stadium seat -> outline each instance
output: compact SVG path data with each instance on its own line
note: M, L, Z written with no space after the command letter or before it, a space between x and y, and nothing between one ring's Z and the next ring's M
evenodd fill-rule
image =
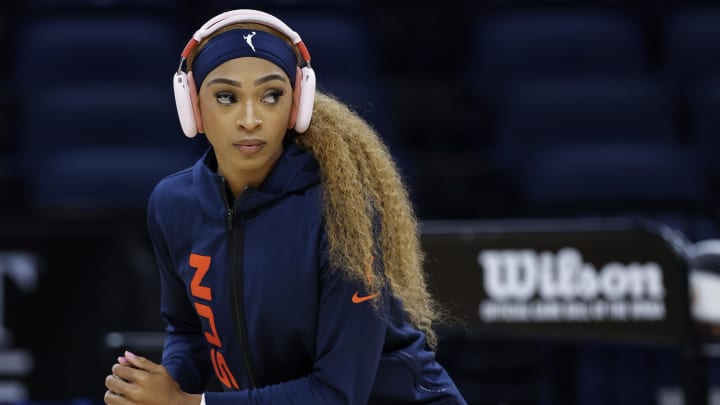
M118 84L142 81L171 89L170 81L173 73L177 68L180 52L188 39L179 35L175 27L166 21L145 16L106 16L89 15L85 16L59 16L37 19L29 22L20 32L15 59L15 82L24 88L38 86L45 88L56 83L79 82L97 82ZM52 74L47 70L52 66Z
M667 75L677 84L681 86L692 86L698 81L714 77L720 77L720 27L720 7L707 5L697 5L693 7L687 7L673 12L666 22L664 36L665 67Z
M488 148L501 141L494 136L498 133L497 125L502 125L502 105L507 91L526 82L538 82L561 79L590 79L641 78L647 75L651 67L645 32L641 23L629 13L613 8L582 7L576 6L559 7L521 6L498 8L471 17L468 31L468 55L465 64L462 84L465 102L462 106L464 113L462 131L465 144Z
M523 208L533 215L618 215L622 213L646 216L660 212L671 214L705 216L711 191L700 161L677 138L673 99L670 86L656 79L602 78L567 79L522 81L507 88L498 107L497 140L496 157L500 168L510 174L517 186ZM686 232L698 230L697 224L671 219Z
M584 78L551 79L519 82L508 86L498 102L497 121L495 131L497 164L504 170L523 176L529 163L543 154L545 150L556 146L589 145L611 142L629 142L646 141L652 143L671 143L675 137L672 95L665 85L650 78Z
M648 66L645 35L639 23L627 14L614 11L600 11L592 9L544 9L538 8L526 10L519 8L503 12L499 11L478 17L470 34L471 54L468 64L470 81L474 84L474 91L482 95L515 80L538 77L561 77L567 75L636 75L646 73Z
M680 7L665 20L664 43L664 72L675 88L679 111L687 118L686 139L696 151L698 158L704 162L711 176L720 176L718 161L717 124L717 116L720 99L717 93L720 89L720 53L717 51L720 47L720 6L706 4Z
M527 173L522 180L529 204L535 207L550 207L580 211L611 212L631 209L651 211L674 208L680 211L693 211L703 206L709 193L701 167L687 151L676 145L647 142L640 143L618 142L600 142L583 145L559 146L546 149L527 168Z
M17 140L20 135L12 128L15 115L15 102L12 88L11 63L4 63L0 68L0 213L12 212L23 202L16 197L20 194L16 189L19 174L13 159L17 151ZM9 55L14 42L6 38L12 38L16 27L16 20L14 10L15 5L4 2L0 6L0 35L7 40L0 41L0 54Z
M720 75L700 81L695 89L688 95L689 115L688 141L709 176L715 183L716 190L720 190Z
M273 0L253 1L245 2L239 6L237 1L229 0L210 0L209 3L212 9L219 10L241 8L252 8L264 10L270 8L280 10L290 8L302 8L314 10L322 10L330 8L358 8L364 5L363 0Z
M718 136L720 128L718 116L720 112L720 30L720 8L715 4L708 4L683 5L671 13L666 21L664 35L665 74L674 85L679 109L686 119L683 136L688 143L703 166L714 187L713 200L717 201L720 196L720 144Z
M7 157L9 149L9 129L8 127L10 98L10 74L8 64L4 64L0 69L0 159ZM7 37L10 31L5 11L0 5L0 35ZM7 40L0 42L0 53L7 55L9 51L7 48Z
M26 169L27 187L31 204L36 208L54 210L142 210L153 187L161 178L190 165L198 158L207 144L202 138L187 140L179 129L171 92L148 88L142 85L118 87L107 85L102 87L78 83L51 91L38 101L34 107L23 112L22 158Z
M132 8L148 10L170 10L182 4L182 0L28 0L25 4L29 12L40 13L57 11L78 10L82 9L91 10L100 10L104 9L108 10L120 8Z
M29 206L41 210L129 210L143 211L153 185L162 177L192 164L206 146L202 139L188 140L182 135L175 110L171 82L184 40L178 37L174 27L164 21L143 16L74 16L68 17L59 16L36 19L25 27L20 38L15 66L14 85L19 95L17 131L23 134L19 146L19 160L24 169L23 178ZM52 74L48 74L48 65L53 67Z

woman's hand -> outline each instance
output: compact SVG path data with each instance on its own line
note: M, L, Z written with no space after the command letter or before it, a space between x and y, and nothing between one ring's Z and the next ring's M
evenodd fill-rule
M111 405L139 404L146 405L198 405L201 400L201 395L194 395L183 392L164 367L149 360L126 351L124 357L118 357L118 362L112 366L112 374L106 377L105 384L107 390L104 397L105 403Z

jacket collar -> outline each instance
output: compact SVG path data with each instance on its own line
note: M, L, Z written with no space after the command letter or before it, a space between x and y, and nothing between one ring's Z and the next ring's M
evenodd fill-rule
M288 194L301 191L319 183L320 181L319 168L317 162L311 153L301 149L293 142L286 142L283 152L266 179L258 188L247 188L235 202L225 202L226 196L223 178L215 172L216 164L213 148L209 148L193 167L193 187L197 193L197 200L203 212L213 218L223 219L229 204L238 213L250 213L275 202Z

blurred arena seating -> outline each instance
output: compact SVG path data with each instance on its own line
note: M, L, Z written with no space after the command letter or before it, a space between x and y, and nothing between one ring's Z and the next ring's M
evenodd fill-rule
M720 17L720 8L707 5L685 6L669 14L665 21L663 33L664 47L664 62L663 71L667 79L674 87L678 108L684 116L683 137L695 152L715 189L720 185L720 146L717 135L718 123L717 105L720 100L718 80L720 80L720 57L716 51L720 45L720 26L716 23Z
M9 134L9 118L11 115L9 109L10 105L9 100L10 95L9 86L9 73L6 64L0 68L0 170L0 209L8 211L11 204L11 198L8 196L10 188L10 172L9 161L10 157L13 153L13 148ZM9 24L7 20L8 13L4 4L0 10L0 36L7 37L9 30ZM2 41L0 44L0 52L6 55L9 51L7 41Z
M140 13L144 13L156 11L168 12L177 7L185 5L182 1L174 0L73 0L30 0L25 3L26 10L34 14L39 13L59 13L83 11L99 12L102 11L115 12L126 9L131 9Z
M19 140L19 163L26 181L28 204L35 209L52 210L144 209L150 190L165 175L180 170L201 153L202 141L190 142L179 132L171 92L167 91L174 66L183 40L173 26L164 21L146 16L103 15L93 14L55 15L32 19L22 26L15 59L14 85L21 90L17 98L18 120L16 130L24 135ZM53 74L48 75L47 66L53 66Z
M15 314L4 319L17 336L15 346L35 350L36 372L23 380L31 388L24 405L52 403L92 405L101 403L102 381L113 356L103 337L112 331L160 332L153 258L145 238L144 209L150 190L159 179L193 163L208 146L204 138L185 139L177 121L170 81L185 42L202 21L228 8L260 8L275 14L300 33L312 55L320 89L341 98L377 129L390 147L409 186L419 219L490 219L509 222L517 219L611 217L651 218L681 232L691 244L720 238L720 5L711 0L452 0L447 2L359 0L13 0L0 3L0 52L10 57L0 68L0 227L4 232L0 251L32 251L51 262L33 295L9 286L5 312L24 306L29 313L41 317L44 305L54 306L57 338L72 356L95 356L81 367L67 369L79 378L59 384L48 371L62 356L41 345L33 325ZM486 336L476 340L457 330L445 330L438 354L472 404L592 405L596 404L671 405L660 393L680 385L683 373L673 350L642 343L621 344L592 340L560 341ZM79 312L78 301L67 302L54 287L68 271L117 322L94 315L92 331L61 310L64 304ZM97 246L96 253L80 266L64 265L67 244ZM116 305L136 282L140 299L126 308ZM720 365L711 357L708 377L715 388L720 385ZM12 377L0 373L0 387Z

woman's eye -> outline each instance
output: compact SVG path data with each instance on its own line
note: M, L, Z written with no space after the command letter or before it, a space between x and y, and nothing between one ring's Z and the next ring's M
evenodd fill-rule
M217 101L221 104L231 104L236 102L237 101L235 97L232 93L228 92L218 92L220 93L216 93L216 97Z
M269 91L265 94L261 100L263 103L272 104L276 104L279 100L280 97L284 94L283 90L274 89Z

